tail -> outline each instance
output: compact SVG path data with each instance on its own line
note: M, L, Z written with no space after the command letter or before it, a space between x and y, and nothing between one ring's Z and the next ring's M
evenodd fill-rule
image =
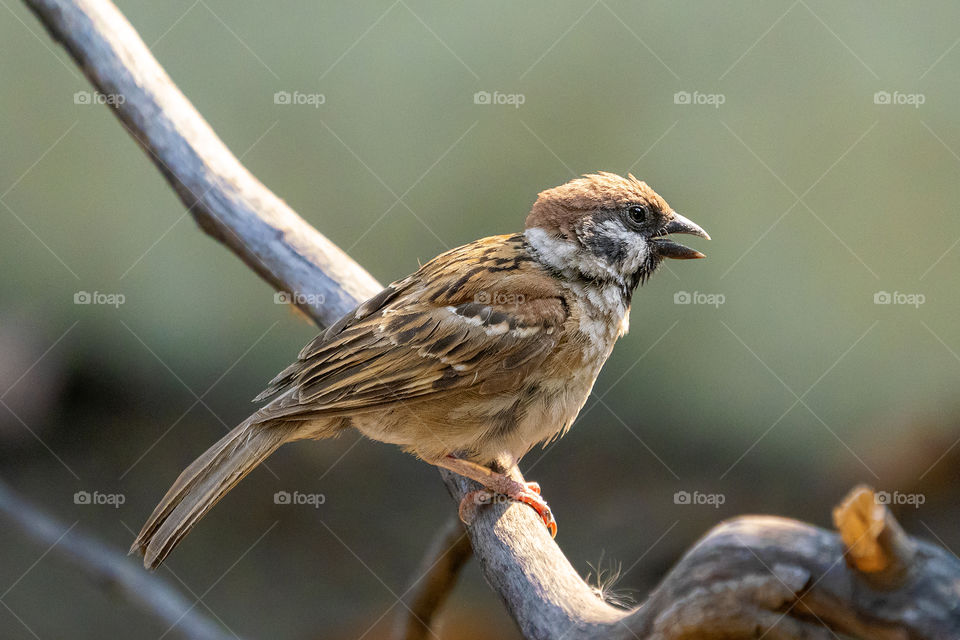
M144 557L144 567L154 569L162 563L180 541L215 504L246 475L284 443L292 439L295 426L288 423L265 423L257 421L256 414L230 432L187 467L168 491L143 527L130 549L130 553L141 553Z

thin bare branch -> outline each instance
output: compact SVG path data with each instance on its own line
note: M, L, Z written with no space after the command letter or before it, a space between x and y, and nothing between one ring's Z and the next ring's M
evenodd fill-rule
M202 614L195 605L164 580L156 575L143 570L140 563L129 560L122 551L110 548L101 542L58 521L18 495L4 483L0 481L0 512L36 544L49 547L53 553L73 564L100 589L109 594L119 596L184 637L196 640L240 640L236 636Z

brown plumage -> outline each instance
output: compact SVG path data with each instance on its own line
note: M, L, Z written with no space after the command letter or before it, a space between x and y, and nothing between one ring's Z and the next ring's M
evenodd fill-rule
M703 255L664 238L668 233L688 233L709 237L699 227L677 214L644 182L601 172L540 193L523 233L484 238L439 255L410 276L392 284L315 338L256 400L273 399L195 461L181 474L144 526L130 550L143 553L145 566L155 568L206 512L245 475L281 445L298 439L322 439L351 427L376 440L395 444L427 461L476 479L486 488L534 506L554 532L553 518L537 487L521 485L486 467L496 460L519 460L529 449L566 431L575 419L616 339L625 332L633 288L652 274L664 257L693 258Z

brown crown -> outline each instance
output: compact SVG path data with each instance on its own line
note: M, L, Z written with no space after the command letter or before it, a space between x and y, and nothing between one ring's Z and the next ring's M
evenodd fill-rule
M557 187L540 192L526 220L526 228L535 227L566 235L578 220L600 210L623 209L633 204L645 205L655 211L670 212L671 208L653 189L630 174L625 178L615 174L601 171L595 174L587 174Z

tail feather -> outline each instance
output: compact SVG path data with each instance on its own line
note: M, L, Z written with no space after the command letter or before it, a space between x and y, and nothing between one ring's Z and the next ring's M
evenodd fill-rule
M153 569L160 565L178 543L215 504L246 475L284 443L292 439L291 426L282 424L263 424L252 417L234 429L209 449L184 470L155 509L131 547L130 553L141 553L144 557L144 567Z

